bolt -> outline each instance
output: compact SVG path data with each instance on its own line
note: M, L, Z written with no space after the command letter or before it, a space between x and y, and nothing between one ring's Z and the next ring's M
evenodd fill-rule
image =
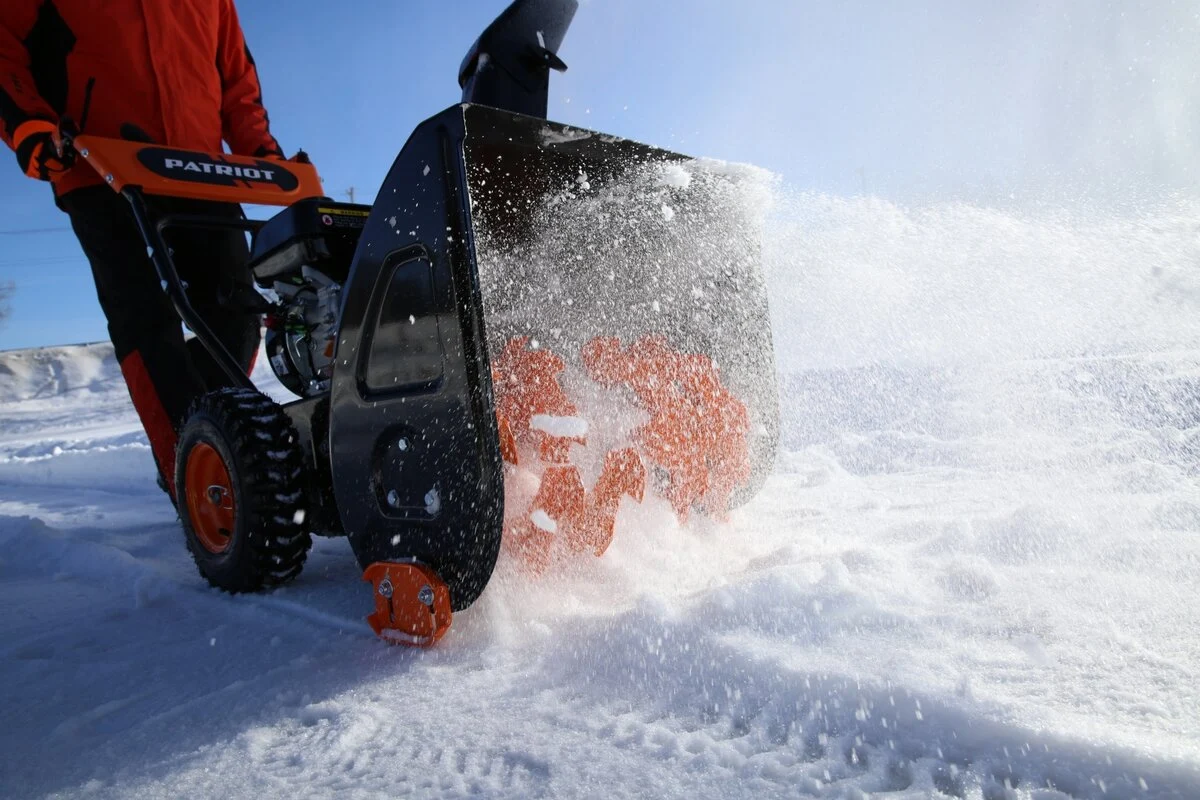
M398 508L400 505L400 498L398 493L394 488L388 492L387 497L386 497L388 505L394 508Z
M378 589L379 594L385 598L390 599L393 594L394 588L389 578L385 577L383 581L379 584Z
M80 155L84 158L88 158L90 154L88 149L86 148L85 148L80 151Z
M409 443L407 439L402 437L398 441L397 446L400 451L407 451L409 447Z
M111 174L107 174L105 177L105 181L110 184L114 182L114 176Z
M432 607L434 600L434 593L432 587L426 583L419 591L417 596L417 600L428 607Z

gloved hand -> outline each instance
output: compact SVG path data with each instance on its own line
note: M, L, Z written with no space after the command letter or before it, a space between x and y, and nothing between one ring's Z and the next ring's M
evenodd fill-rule
M50 123L44 123L45 128L31 132L20 139L15 151L20 166L27 176L40 180L49 181L56 175L66 172L74 164L75 154L72 149L62 147L56 133L56 128Z

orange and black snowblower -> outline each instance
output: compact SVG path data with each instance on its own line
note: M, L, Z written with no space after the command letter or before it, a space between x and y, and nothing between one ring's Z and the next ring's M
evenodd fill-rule
M346 535L376 598L370 626L392 642L432 645L486 587L503 545L533 572L572 552L602 553L611 541L622 497L660 496L682 517L696 510L719 516L753 496L771 469L779 430L774 363L757 237L738 170L546 120L549 72L566 68L557 55L577 0L517 0L477 39L461 68L462 102L425 121L410 135L370 206L337 202L325 196L315 168L304 159L282 161L186 151L143 142L66 135L66 144L129 201L163 285L184 323L223 367L233 387L205 396L180 431L175 473L181 523L199 570L212 584L230 591L253 591L286 582L299 575L314 534ZM251 271L262 296L266 353L279 380L297 399L281 405L260 392L191 307L163 234L174 228L232 227L251 233ZM194 214L154 216L147 194L285 207L265 222Z

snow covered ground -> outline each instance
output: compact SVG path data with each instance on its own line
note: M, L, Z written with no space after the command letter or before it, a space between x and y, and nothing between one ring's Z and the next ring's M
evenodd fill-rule
M696 520L682 529L662 504L624 505L610 552L532 581L503 559L489 588L433 651L412 651L379 644L363 621L371 600L345 540L319 539L299 581L270 595L229 597L207 587L189 560L171 506L154 484L151 459L107 344L0 353L0 796L9 797L721 797L1200 798L1200 293L1195 292L1196 214L1091 223L950 208L926 217L863 203L811 199L778 230L773 249L803 254L803 274L773 277L785 431L776 473L762 494L725 525Z

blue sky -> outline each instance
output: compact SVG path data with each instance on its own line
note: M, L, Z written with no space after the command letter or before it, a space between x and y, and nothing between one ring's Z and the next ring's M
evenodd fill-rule
M844 0L584 0L561 53L571 70L552 81L550 117L698 155L755 163L779 173L794 188L840 194L872 193L906 204L951 198L988 203L1041 194L1090 199L1194 190L1200 174L1200 118L1196 87L1200 78L1200 21L1192 1L1012 0L1003 4L978 0ZM359 202L369 200L414 125L457 100L456 68L473 38L505 5L504 0L360 0L349 2L239 0L243 26L257 60L275 133L289 152L301 146L309 151L333 197L354 186ZM0 153L0 283L15 283L11 317L0 331L0 349L107 339L87 265L46 187L21 176L10 153Z

